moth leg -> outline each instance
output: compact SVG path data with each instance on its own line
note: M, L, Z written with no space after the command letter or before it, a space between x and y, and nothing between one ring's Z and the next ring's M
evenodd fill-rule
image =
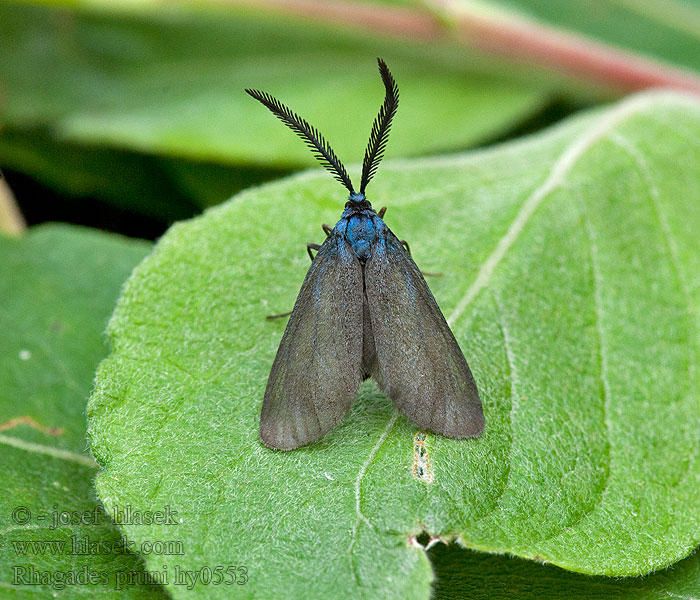
M321 248L321 245L314 243L307 243L307 251L312 261L313 261L314 257L313 253L312 255L312 250L314 250L318 252Z
M442 273L440 273L426 272L421 270L421 274L425 276L434 277L442 277ZM399 243L403 245L407 251L410 256L411 254L410 248L408 244L405 240L399 240Z
M292 310L287 312L273 315L266 315L265 318L266 320L270 320L274 319L281 318L288 316L292 314Z
M307 251L312 261L313 261L314 257L312 250L318 251L321 249L321 245L314 243L307 243ZM266 315L265 319L270 320L274 319L281 318L291 315L292 311L287 312L273 315Z
M333 228L329 226L330 225L324 223L322 226L323 231L325 232L327 237L330 237L333 231Z
M385 206L381 207L377 214L380 217L378 218L383 218L385 213L386 213L387 208L388 207Z

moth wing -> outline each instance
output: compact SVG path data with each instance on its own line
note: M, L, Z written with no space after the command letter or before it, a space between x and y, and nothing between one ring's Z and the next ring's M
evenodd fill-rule
M314 259L303 283L280 345L269 376L262 406L260 426L260 439L269 447L286 450L293 449L317 440L339 423L350 407L361 381L363 314L363 285L362 268L347 242L332 235L324 243Z
M476 437L482 433L484 426L483 410L474 379L458 344L417 266L395 236L388 231L376 244L364 270L366 292L377 357L378 380L385 392L402 412L417 426L453 438Z

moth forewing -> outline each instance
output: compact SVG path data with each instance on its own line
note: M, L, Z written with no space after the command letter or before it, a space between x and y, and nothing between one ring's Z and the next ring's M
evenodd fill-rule
M483 410L474 379L458 344L416 264L395 236L387 230L387 236L378 241L374 251L364 266L365 293L367 297L382 388L402 412L418 426L453 438L476 437L482 433L484 426Z
M345 240L331 236L323 244L305 278L281 342L268 379L261 412L260 437L265 444L276 449L292 449L315 441L339 423L356 396L362 373L363 286L361 267Z

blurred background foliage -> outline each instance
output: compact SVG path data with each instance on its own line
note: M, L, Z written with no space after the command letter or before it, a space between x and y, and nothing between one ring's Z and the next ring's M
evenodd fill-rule
M8 184L0 187L0 230L11 232L46 221L70 222L155 240L174 221L192 216L245 188L315 165L308 150L242 90L248 86L271 92L323 131L343 161L356 173L383 92L374 61L380 55L389 63L401 89L401 105L387 152L389 158L420 156L465 150L515 138L550 125L569 114L643 88L666 85L700 95L700 0L375 0L371 2L312 0L219 0L199 1L117 0L0 2L0 165ZM479 554L440 544L430 552L436 567L438 597L460 597L486 588L499 593L488 597L642 597L633 583L590 578L514 559ZM696 569L697 559L691 556L675 571L680 581L683 569ZM657 576L662 596L670 576ZM677 594L693 591L671 585Z
M74 222L154 239L174 220L185 218L226 199L239 190L314 165L309 151L243 92L243 87L257 87L277 96L320 128L346 163L358 163L383 92L375 71L375 56L385 57L402 89L401 107L388 150L389 158L459 151L510 138L547 126L571 112L659 82L700 89L700 4L686 0L668 0L662 11L654 0L530 0L413 2L403 1L366 3L280 0L187 2L66 0L46 2L0 2L0 164L29 224L55 220Z

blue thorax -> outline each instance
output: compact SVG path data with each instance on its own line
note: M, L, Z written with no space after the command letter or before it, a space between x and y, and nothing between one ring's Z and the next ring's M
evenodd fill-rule
M365 198L364 194L353 192L350 196L340 219L334 229L335 234L344 237L350 245L357 258L363 263L369 258L374 242L385 233L386 227L383 221Z

